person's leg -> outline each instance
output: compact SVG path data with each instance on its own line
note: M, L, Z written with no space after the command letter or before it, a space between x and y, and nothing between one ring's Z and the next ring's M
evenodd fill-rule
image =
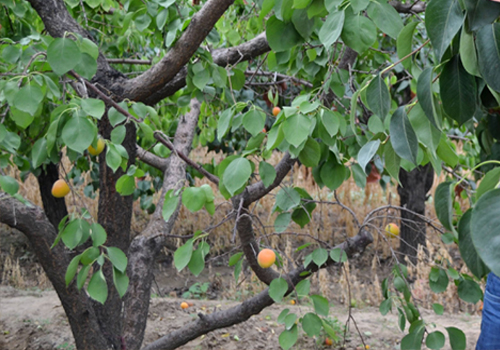
M476 345L476 350L500 350L500 278L492 273L489 273L485 291L480 335Z

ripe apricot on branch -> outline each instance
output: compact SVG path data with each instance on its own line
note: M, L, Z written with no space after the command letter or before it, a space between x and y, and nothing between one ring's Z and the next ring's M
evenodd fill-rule
M272 110L273 117L274 115L275 117L281 112L281 108L277 106L275 106Z
M394 236L394 237L399 235L400 231L399 227L394 223L390 223L386 226L385 230L390 236Z
M92 147L92 145L91 144L88 148L88 152L92 155L95 156L99 155L103 151L105 147L105 143L102 138L98 138L97 144L97 148Z
M260 267L264 268L268 268L273 265L276 260L276 256L273 250L269 249L264 249L259 252L259 253L257 257L257 260Z
M189 306L187 302L182 302L180 305L181 308L183 309L187 309Z
M58 179L53 185L52 190L51 192L54 197L58 198L62 198L66 196L70 191L70 189L68 185L65 180L61 179Z
M330 338L326 338L324 343L326 346L330 346L334 343L333 342Z

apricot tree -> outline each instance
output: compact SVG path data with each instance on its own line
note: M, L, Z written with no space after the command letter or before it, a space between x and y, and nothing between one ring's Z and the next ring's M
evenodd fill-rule
M308 276L318 270L363 252L372 239L369 224L358 223L359 233L336 247L319 246L295 270L284 272L258 266L257 255L260 249L250 207L276 188L277 233L293 221L303 227L310 222L316 203L304 189L284 186L283 180L297 161L311 169L317 184L334 191L351 175L362 188L373 165L387 181L400 181L400 169L410 172L420 165L440 173L443 168L458 179L441 184L435 196L437 215L449 233L443 236L447 241L460 243L462 255L477 278L483 278L488 268L499 272L495 229L498 225L499 171L492 169L474 194L474 182L461 177L463 170L473 169L480 158L493 164L498 157L498 108L500 99L499 4L486 0L434 0L427 2L349 0L209 0L205 2L164 0L0 0L5 16L0 17L0 88L0 221L23 232L28 237L39 260L60 298L79 349L139 349L142 345L148 312L155 258L168 241L181 204L193 211L215 212L214 194L210 186L188 186L186 171L195 172L217 186L219 193L232 202L232 215L241 251L229 263L239 267L243 258L268 289L233 308L205 315L147 345L143 349L174 349L210 331L242 322L292 292L309 295ZM99 191L98 215L94 219L87 211L69 214L64 199L51 196L52 184L62 176L58 167L64 152L77 168L99 176L87 192ZM412 326L402 342L401 349L419 348L427 329L404 281L404 267L397 265L393 292L384 281L383 314L395 305ZM161 175L159 202L142 203L151 214L148 226L132 239L130 228L136 179L154 173ZM322 319L328 312L328 300L313 294L314 310L295 323L297 315L289 314L279 343L287 350L296 342L300 326L310 337L329 327ZM193 234L174 254L175 267L199 274L209 251L210 232ZM445 288L452 276L464 301L475 302L483 296L472 276L455 273L444 260L432 268L431 285L437 293ZM2 169L17 167L23 180L30 172L37 177L44 209L35 206L18 195L19 183ZM215 147L228 153L220 164L198 164L189 158L191 148L199 145ZM454 186L467 180L472 209L454 221ZM471 151L461 162L450 135L458 135ZM438 349L444 345L444 334L435 331L426 336L427 347ZM454 350L463 346L460 330L448 329ZM95 158L87 155L87 148L98 149L101 136L107 148ZM268 161L273 151L283 156L274 167Z

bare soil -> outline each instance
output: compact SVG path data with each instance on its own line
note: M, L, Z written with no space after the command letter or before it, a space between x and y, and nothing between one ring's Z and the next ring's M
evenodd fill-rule
M30 350L75 349L69 325L58 297L54 291L29 291L4 286L0 288L0 349L9 350ZM283 309L288 308L299 315L307 312L310 307L303 305L291 305L284 303L269 307L259 314L252 317L244 323L228 328L217 330L199 338L180 348L185 350L206 349L250 350L257 349L279 349L278 338L284 326L277 323L278 316ZM236 301L222 300L202 300L198 299L188 300L193 305L185 310L180 309L181 298L173 297L158 297L152 299L144 345L152 342L170 331L177 329L197 317L198 312L207 313L237 305ZM405 334L399 330L396 312L383 317L375 307L351 308L353 317L366 345L371 349L399 349L399 342ZM339 330L340 342L329 347L323 346L324 336L314 339L302 334L293 349L340 349L359 350L364 348L360 337L351 321L344 346L342 328L348 317L348 311L345 307L333 306L330 312L332 320L339 319L335 323ZM429 331L434 331L433 324L446 335L445 327L451 326L460 328L466 333L468 345L467 349L473 349L479 333L480 317L462 314L436 316L432 311L422 310L425 320L429 325ZM444 349L449 349L448 341Z

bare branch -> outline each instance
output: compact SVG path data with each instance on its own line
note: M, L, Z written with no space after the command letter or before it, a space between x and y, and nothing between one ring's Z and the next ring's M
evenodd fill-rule
M209 180L218 186L219 182L218 177L212 174L207 171L200 165L193 161L182 152L177 150L171 142L165 137L164 137L162 133L158 131L154 133L154 137L160 142L168 148L176 155L189 165L191 166L201 173Z
M108 63L115 64L122 64L141 65L150 65L152 64L152 60L148 60L130 59L116 59L108 58L107 61Z
M282 79L280 82L289 81L291 81L305 86L311 88L313 87L313 84L307 81L283 74L275 72L260 71L256 71L249 70L245 71L245 75L252 76L256 75L259 76L270 76Z

